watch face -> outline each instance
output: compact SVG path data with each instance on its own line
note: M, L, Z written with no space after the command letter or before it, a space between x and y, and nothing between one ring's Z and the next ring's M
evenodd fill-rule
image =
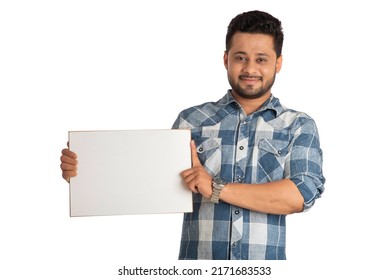
M224 187L225 183L224 181L219 178L216 178L214 181L213 187L217 189L222 189Z
M222 179L218 178L216 178L215 181L217 184L223 184L224 186L225 183Z

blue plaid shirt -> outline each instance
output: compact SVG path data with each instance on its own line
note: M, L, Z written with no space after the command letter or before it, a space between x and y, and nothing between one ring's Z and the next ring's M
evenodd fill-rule
M272 96L255 112L247 116L233 97L230 90L219 102L210 102L181 111L172 128L191 128L192 138L196 141L198 155L207 172L213 177L218 177L227 182L258 183L265 183L287 178L293 181L300 191L304 199L304 210L309 209L324 190L324 178L322 172L322 152L320 148L318 133L315 123L312 118L303 113L288 109L281 105L278 99ZM278 215L262 213L245 209L223 202L215 204L198 194L194 194L194 213L185 213L184 217L179 259L204 259L263 260L286 259L285 250L285 215Z

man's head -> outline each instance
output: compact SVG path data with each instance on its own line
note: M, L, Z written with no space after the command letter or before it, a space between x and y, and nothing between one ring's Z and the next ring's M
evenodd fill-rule
M278 19L269 14L265 12L259 11L250 11L238 15L232 19L228 27L226 38L226 52L228 53L231 47L231 43L233 35L238 32L248 33L255 34L264 34L269 35L273 37L274 45L274 49L278 58L282 53L282 48L283 44L284 36L281 23Z
M276 73L280 71L282 63L282 55L283 33L280 21L267 13L259 11L250 11L237 16L229 23L226 39L226 50L224 56L224 64L227 70L228 78L232 91L236 98L250 99L267 98L270 94L271 88L275 80Z

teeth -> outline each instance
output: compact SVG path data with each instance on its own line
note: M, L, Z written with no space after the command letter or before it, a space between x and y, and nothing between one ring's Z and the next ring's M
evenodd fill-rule
M241 79L253 79L262 80L262 78L257 76L240 76Z

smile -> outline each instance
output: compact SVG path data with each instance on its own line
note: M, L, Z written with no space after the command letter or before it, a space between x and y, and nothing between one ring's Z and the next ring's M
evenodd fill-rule
M248 84L254 84L259 81L262 81L262 77L258 76L244 75L240 75L239 78L241 80Z

